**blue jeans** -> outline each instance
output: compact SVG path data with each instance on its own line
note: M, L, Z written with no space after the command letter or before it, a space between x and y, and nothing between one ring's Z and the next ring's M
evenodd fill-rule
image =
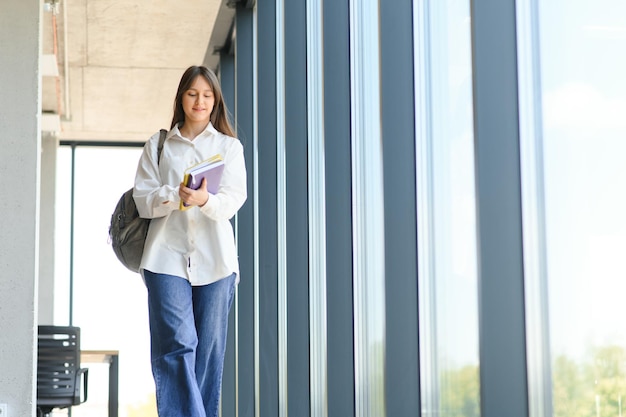
M232 303L235 285L235 274L214 283L202 286L191 286L187 280L176 276L155 273L145 270L144 275L148 293L152 370L155 382L158 414L161 417L217 417L218 415L228 323L228 315Z

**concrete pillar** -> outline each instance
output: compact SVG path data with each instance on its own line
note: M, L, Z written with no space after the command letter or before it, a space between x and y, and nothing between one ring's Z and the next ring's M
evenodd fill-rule
M40 145L40 121L41 85L39 63L41 47L42 1L4 0L1 7L0 20L0 54L2 61L0 68L0 79L4 80L0 102L0 197L0 289L0 403L8 404L8 416L25 416L34 415L35 396L37 289L39 251L38 242L39 231Z

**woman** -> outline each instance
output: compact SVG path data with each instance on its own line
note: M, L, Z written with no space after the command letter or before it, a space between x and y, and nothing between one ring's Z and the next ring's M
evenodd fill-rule
M239 279L239 268L232 227L230 221L247 198L245 161L242 146L230 125L218 80L214 73L202 66L191 66L182 76L175 99L171 129L166 136L160 161L157 163L158 132L146 144L137 169L133 195L141 217L152 218L140 267L148 292L152 369L155 382L158 414L162 417L213 417L218 415L228 318L235 286ZM182 181L186 169L215 155L220 153L225 165L217 194L209 193L205 179L198 190L185 187ZM179 211L181 200L189 207Z

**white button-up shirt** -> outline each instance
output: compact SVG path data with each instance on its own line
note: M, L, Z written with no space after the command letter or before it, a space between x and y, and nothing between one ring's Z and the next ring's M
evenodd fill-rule
M152 219L146 240L140 269L187 278L192 285L206 285L235 273L239 281L239 266L232 227L230 220L247 199L246 172L242 145L239 140L222 134L209 124L205 131L192 140L182 137L177 126L167 133L159 165L157 162L158 133L152 136L146 144L138 165L133 195L140 216ZM225 166L218 192L210 195L207 203L202 207L195 206L183 211L179 210L180 199L178 192L186 169L215 155L220 154L224 160Z

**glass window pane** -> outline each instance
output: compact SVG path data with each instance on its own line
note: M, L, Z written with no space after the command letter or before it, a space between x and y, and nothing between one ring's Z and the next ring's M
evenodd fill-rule
M469 0L447 0L418 6L428 21L426 25L416 22L416 30L425 32L422 36L429 40L428 53L415 52L423 57L420 70L427 74L426 84L416 92L423 104L424 115L416 117L430 126L430 131L417 141L425 141L417 146L423 149L417 163L430 166L426 170L418 168L418 174L428 178L417 181L429 192L418 189L418 206L424 207L424 199L428 199L427 209L418 214L418 227L431 229L428 233L421 232L419 263L430 262L430 267L420 269L420 309L429 308L428 314L420 316L421 383L422 415L475 417L480 415L478 329L478 287L477 283L472 94L472 85Z
M156 415L154 401L154 385L150 369L149 340L146 291L140 276L125 269L116 258L108 239L108 230L112 212L121 194L132 186L141 149L130 148L77 147L75 153L75 189L74 202L73 325L81 327L81 350L119 350L119 408L121 416ZM90 369L89 384L89 401L71 411L75 416L106 415L108 396L108 366L84 363ZM69 177L65 173L63 182L58 181L59 194L63 195L57 220L59 234L65 236L69 228L71 200ZM67 274L69 270L69 249L58 250L57 269ZM68 308L68 296L64 293L70 289L67 284L57 290L55 305ZM71 148L62 147L59 157L64 171L71 163ZM70 241L68 236L59 241L59 245L65 245ZM65 281L65 276L61 275L58 283Z
M626 3L620 0L576 1L555 0L548 2L539 2L544 136L543 148L545 185L547 260L554 417L619 416L626 414L626 329L620 310L623 304L626 244L626 166L624 159L626 150L626 53Z

